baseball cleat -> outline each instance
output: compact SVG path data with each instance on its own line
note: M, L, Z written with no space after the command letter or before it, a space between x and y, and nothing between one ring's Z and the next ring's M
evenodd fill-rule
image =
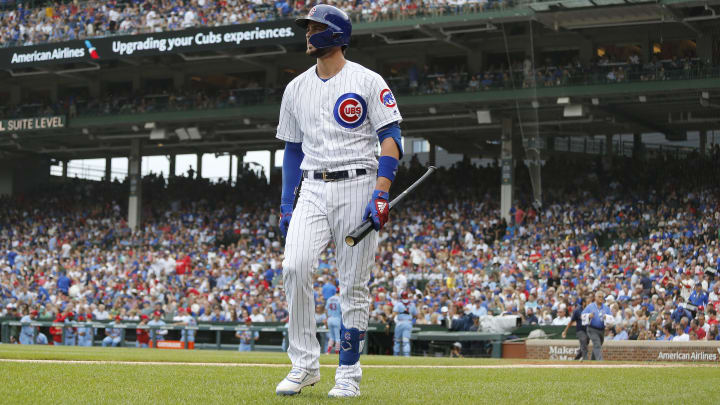
M337 380L334 387L329 391L328 396L332 398L349 397L356 397L360 396L359 385L354 380L348 379Z
M320 374L309 374L306 370L298 368L293 368L287 376L276 386L276 395L294 395L299 394L304 387L314 385L320 381Z

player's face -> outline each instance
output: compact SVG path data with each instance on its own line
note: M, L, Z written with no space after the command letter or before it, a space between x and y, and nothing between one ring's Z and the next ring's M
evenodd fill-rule
M310 36L323 31L327 28L327 25L313 21L310 21L307 27L306 32L306 46L307 44L306 55L319 58L328 51L325 50L328 48L321 49L315 48L309 41Z

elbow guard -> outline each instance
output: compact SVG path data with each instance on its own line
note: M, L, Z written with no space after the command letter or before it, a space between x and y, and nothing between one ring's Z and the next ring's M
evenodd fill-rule
M394 122L377 131L379 142L382 144L383 141L389 137L392 137L396 144L398 148L399 152L399 159L402 159L404 153L403 152L401 135L401 131L398 122Z

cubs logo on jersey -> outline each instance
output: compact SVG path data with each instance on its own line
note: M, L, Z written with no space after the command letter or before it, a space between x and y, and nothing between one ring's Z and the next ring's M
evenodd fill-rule
M380 99L383 104L388 108L392 108L396 106L396 102L394 97L392 93L389 89L385 88L387 89L382 90L380 94Z
M334 106L334 117L337 123L343 127L349 129L353 129L358 127L363 124L367 114L367 105L364 99L359 95L355 93L346 93L339 97Z

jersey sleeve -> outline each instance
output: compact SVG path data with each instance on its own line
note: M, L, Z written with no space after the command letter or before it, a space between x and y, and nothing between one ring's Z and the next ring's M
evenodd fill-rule
M396 99L383 78L376 74L371 76L369 81L368 110L369 119L375 131L393 122L401 122L402 118L398 108Z
M303 135L294 113L293 103L295 99L295 93L293 83L291 83L286 88L283 94L281 104L278 124L276 138L288 142L299 143L303 141Z

